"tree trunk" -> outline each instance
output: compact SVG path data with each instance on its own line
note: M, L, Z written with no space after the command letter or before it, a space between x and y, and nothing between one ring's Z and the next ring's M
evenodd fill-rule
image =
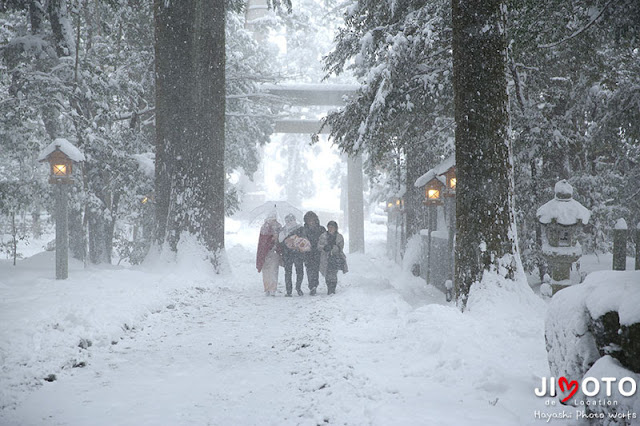
M88 234L89 256L89 260L92 264L111 263L111 254L108 250L108 223L103 216L103 211L93 211L89 208L88 215Z
M29 4L29 14L31 29L31 34L44 36L43 22L45 21L45 9L43 0L32 0ZM53 140L59 136L59 110L51 104L42 106L42 119L47 133L51 140ZM40 71L47 73L48 71L42 61L37 61L36 68Z
M29 4L29 15L31 27L31 33L35 35L43 32L42 24L45 18L45 13L43 4L42 0L32 0Z
M40 215L40 211L41 210L37 209L31 213L32 222L31 229L32 234L34 238L40 238L42 234L42 229Z
M12 227L11 225L12 241L12 246L11 251L12 249L13 266L17 265L16 264L17 256L17 230L15 216L15 212L11 212L11 221Z
M404 206L406 214L406 231L407 239L409 239L414 235L418 234L420 230L428 227L427 219L428 215L427 208L424 204L425 195L422 189L414 186L416 180L430 169L434 162L432 158L431 161L427 158L430 154L425 144L410 143L405 147L406 161L406 178L405 182L406 188L406 192L404 198Z
M75 56L76 47L75 44L73 31L66 4L66 0L49 0L48 11L53 34L54 44L58 57L69 56Z
M156 46L156 179L157 239L160 244L166 243L175 252L182 233L194 234L211 253L211 259L216 269L220 264L220 254L224 246L224 147L225 93L225 0L193 0L178 2L155 0Z
M69 210L69 249L71 257L84 262L86 254L85 251L86 247L84 226L83 225L83 216L82 209L70 207Z
M487 0L480 2L471 2L463 0L452 0L453 12L453 76L456 130L457 204L456 210L457 220L455 291L459 305L464 309L471 286L481 281L485 271L497 271L507 278L514 278L518 263L513 210L513 171L508 126L508 105L506 81L506 39L503 15L506 7L501 0Z

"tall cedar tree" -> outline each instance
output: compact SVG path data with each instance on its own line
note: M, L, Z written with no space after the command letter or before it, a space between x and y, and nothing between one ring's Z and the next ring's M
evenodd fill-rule
M471 286L481 281L486 271L495 271L508 278L513 278L518 264L513 209L513 172L510 141L506 73L506 38L504 22L505 4L500 0L485 0L481 2L464 0L452 0L453 24L453 78L456 131L457 200L455 290L459 305L464 309Z
M224 161L225 141L224 134L225 112L225 0L188 0L176 1L154 0L156 35L156 170L157 239L160 244L166 243L174 252L182 234L194 234L211 253L214 266L218 269L224 244Z

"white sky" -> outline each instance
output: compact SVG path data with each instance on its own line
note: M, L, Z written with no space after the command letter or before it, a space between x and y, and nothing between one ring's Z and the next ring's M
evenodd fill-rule
M313 178L316 190L315 196L306 200L301 207L305 209L312 209L320 207L324 210L340 210L340 188L330 182L329 175L334 166L341 161L337 149L331 145L326 136L321 136L320 141L317 145L319 152L310 159L308 164L313 173ZM278 158L278 154L283 148L281 135L272 135L271 142L264 148L264 165L266 199L282 199L284 194L284 188L276 182L276 177L284 172L286 165L283 159Z

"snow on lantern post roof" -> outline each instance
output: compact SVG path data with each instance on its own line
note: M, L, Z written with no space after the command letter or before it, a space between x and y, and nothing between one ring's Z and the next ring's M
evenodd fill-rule
M450 197L455 197L457 182L455 160L455 155L451 155L435 167L431 169L417 179L414 184L415 187L425 187L425 204L432 204L429 200L434 201L439 205L443 196ZM428 194L431 189L431 195Z
M84 154L68 140L63 138L57 138L42 151L38 158L38 162L48 162L50 166L50 176L49 183L56 184L63 184L72 183L73 164L83 162L85 159Z

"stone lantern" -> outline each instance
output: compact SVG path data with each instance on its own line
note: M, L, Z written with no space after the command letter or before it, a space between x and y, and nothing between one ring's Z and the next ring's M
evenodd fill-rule
M545 204L538 209L536 215L543 227L542 240L542 251L551 268L551 279L557 283L570 280L570 271L572 263L576 262L582 255L582 249L577 239L577 233L581 230L582 226L588 223L591 214L589 210L573 199L573 187L564 179L555 184L555 198Z

